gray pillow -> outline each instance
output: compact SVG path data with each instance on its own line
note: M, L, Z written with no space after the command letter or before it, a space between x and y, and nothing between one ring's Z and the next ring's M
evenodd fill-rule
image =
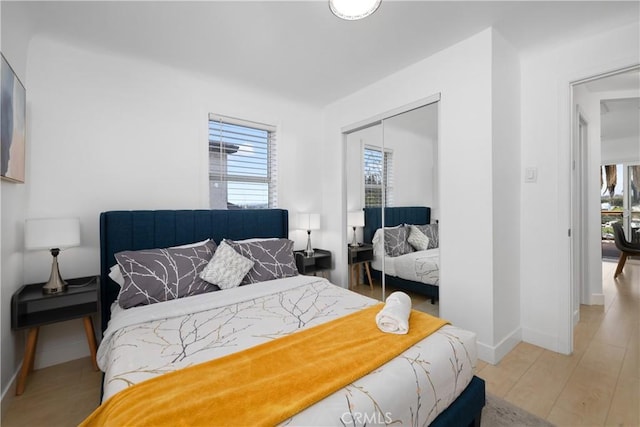
M275 239L271 240L266 240L242 242L237 242L229 240L225 240L233 249L241 255L254 261L253 267L244 278L240 284L243 285L298 275L298 273L293 252L293 241L286 239Z
M439 236L438 223L431 223L433 224L419 225L416 226L425 236L429 238L429 245L428 249L439 248Z
M238 286L249 271L255 265L253 261L241 255L223 240L215 252L210 261L200 274L200 277L208 282L216 285L222 289L229 289Z
M193 295L219 290L217 286L210 284L198 276L213 256L216 246L212 240L198 247L157 249L118 252L115 256L124 278L124 284L121 289L118 299L120 307L125 308L156 303Z
M391 257L394 257L406 254L415 251L408 241L409 230L408 227L403 226L395 228L385 228L384 233L384 245L386 254Z

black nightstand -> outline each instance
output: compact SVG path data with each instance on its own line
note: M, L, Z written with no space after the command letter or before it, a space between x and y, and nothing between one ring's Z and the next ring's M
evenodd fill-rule
M307 257L304 251L294 251L297 269L300 274L309 275L316 275L317 272L321 272L323 275L331 269L331 262L332 260L330 251L319 249L314 249L314 255L310 257Z
M99 275L66 280L69 285L66 292L46 295L42 292L43 283L24 285L13 294L11 305L11 325L13 330L29 328L26 347L21 371L17 380L16 395L21 395L24 391L26 379L29 372L33 371L33 365L39 330L39 326L78 318L82 317L94 368L98 370L96 359L96 340L91 315L98 312L97 293L99 286Z
M373 289L373 284L370 271L370 261L373 260L373 246L370 244L363 244L359 246L348 246L348 263L350 266L349 289L351 289L354 282L356 285L360 284L360 265L363 264L368 279L370 288Z

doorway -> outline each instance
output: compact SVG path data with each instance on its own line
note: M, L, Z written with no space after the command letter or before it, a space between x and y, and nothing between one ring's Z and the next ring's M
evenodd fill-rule
M574 315L574 324L579 319L580 305L605 305L602 280L602 247L603 237L611 237L607 233L610 222L618 220L628 222L628 233L637 220L640 227L640 207L632 196L627 202L622 194L636 195L638 190L632 180L636 170L628 167L640 164L640 148L638 144L640 129L638 110L640 98L640 66L635 66L572 83L572 99L571 230L571 255L572 307ZM605 165L620 165L615 168L609 166L607 174ZM610 188L611 192L610 201L606 201ZM605 217L604 213L610 214L616 218Z

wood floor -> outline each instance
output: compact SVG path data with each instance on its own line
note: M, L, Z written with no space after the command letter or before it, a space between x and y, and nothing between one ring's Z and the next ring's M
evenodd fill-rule
M640 263L636 262L625 265L624 273L614 281L615 263L603 263L605 306L581 306L581 322L575 327L574 354L565 356L522 342L496 366L479 361L476 374L486 380L488 391L509 401L559 426L640 426L640 365L639 361L640 309ZM6 398L1 425L5 427L19 426L42 427L75 426L97 407L100 393L101 372L94 372L89 357L35 371L29 375L25 392L22 396ZM432 312L433 306L422 297L412 294L413 306ZM369 288L361 285L354 290L366 295L376 297Z

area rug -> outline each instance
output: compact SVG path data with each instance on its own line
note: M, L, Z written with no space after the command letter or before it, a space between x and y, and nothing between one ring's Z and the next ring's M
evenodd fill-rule
M482 427L553 427L554 425L545 420L522 409L496 396L486 393L486 404L483 409L481 423Z

